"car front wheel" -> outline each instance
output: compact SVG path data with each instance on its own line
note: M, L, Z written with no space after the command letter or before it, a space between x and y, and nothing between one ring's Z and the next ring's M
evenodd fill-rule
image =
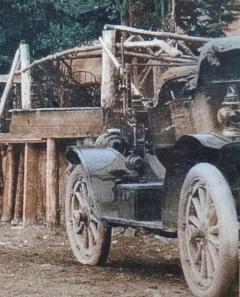
M181 192L179 205L178 230L180 258L184 274L189 287L195 296L200 297L215 297L226 296L227 292L230 288L235 277L238 263L238 223L234 200L228 183L221 172L213 165L206 163L201 163L191 168L186 177Z

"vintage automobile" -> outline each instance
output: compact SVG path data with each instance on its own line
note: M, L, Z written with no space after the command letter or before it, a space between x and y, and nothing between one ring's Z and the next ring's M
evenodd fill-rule
M240 38L229 37L210 40L202 47L198 66L191 65L168 69L161 78L158 85L158 95L153 103L144 110L137 110L133 101L128 103L131 108L131 120L127 120L116 112L103 109L105 121L121 123L109 126L109 130L87 146L78 145L68 147L66 155L69 162L66 204L66 224L71 246L76 257L80 263L92 265L103 264L108 256L111 240L111 227L121 226L146 229L153 233L168 237L178 237L179 243L180 258L184 274L189 287L195 296L204 297L226 296L235 278L238 264L239 196L240 182L239 178L240 164L240 69L239 65L240 51Z

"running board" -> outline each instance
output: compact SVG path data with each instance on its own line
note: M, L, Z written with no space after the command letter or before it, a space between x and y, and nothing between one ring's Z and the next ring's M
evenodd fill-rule
M162 221L143 221L131 220L120 218L106 217L102 217L101 220L102 222L107 224L113 227L124 227L141 228L150 230L153 234L159 235L163 237L170 238L177 238L177 230L165 229L164 230Z
M102 217L101 220L102 221L113 226L120 226L137 227L151 229L162 230L163 228L163 226L162 221L143 221L131 220L123 218L106 217Z

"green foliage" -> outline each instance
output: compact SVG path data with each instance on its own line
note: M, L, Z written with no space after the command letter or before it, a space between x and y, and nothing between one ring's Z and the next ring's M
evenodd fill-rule
M161 17L164 18L168 15L171 1L167 0L144 0L146 1L140 0L115 0L117 5L119 9L120 14L122 23L127 25L131 25L144 28L145 27L149 28L152 27L159 27Z
M177 25L189 34L210 36L215 37L223 35L224 28L235 19L236 13L239 12L239 1L235 0L175 0L176 12L176 19ZM172 0L116 0L120 11L122 21L126 24L129 24L140 27L153 28L157 27L162 29L163 24L167 24L172 8Z
M105 23L119 23L118 10L114 0L108 0L104 1L96 0L28 0L6 0L1 2L0 9L0 66L1 72L6 71L21 40L25 40L30 46L32 58L38 57L70 47L76 46L77 44L97 38L100 34Z
M162 20L168 17L171 11L172 0L3 0L0 6L0 72L3 73L9 68L12 58L21 40L25 40L30 46L32 58L44 56L50 53L74 46L85 41L93 40L99 36L105 23L120 23L120 18L123 23L145 28L158 28L162 29L163 22ZM233 21L235 17L234 11L240 11L237 2L233 0L176 0L176 19L177 25L187 33L195 35L216 36L222 36L224 26Z
M224 28L230 23L235 20L236 14L239 10L239 5L237 1L231 0L176 0L176 12L177 24L187 32L191 34L198 35L216 37L224 35Z

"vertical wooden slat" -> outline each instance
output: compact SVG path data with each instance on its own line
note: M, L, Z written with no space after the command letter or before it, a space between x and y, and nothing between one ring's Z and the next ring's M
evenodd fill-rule
M14 185L15 179L15 166L14 149L13 145L9 144L8 147L7 152L6 169L4 181L3 199L2 210L2 216L1 220L5 222L9 221L13 218L14 202L14 193L15 183Z
M37 214L37 218L39 223L46 223L46 144L40 144L38 145L39 155L39 159L38 170L39 174L38 179L38 189Z
M58 158L56 148L56 143L54 139L47 139L47 155L46 178L46 217L49 227L51 227L55 226L59 224L59 191L58 186L59 182L58 171Z
M115 79L116 69L113 63L103 48L102 55L102 76L101 97L101 106L104 107L110 107L114 104L115 96ZM105 30L107 31L103 31L103 40L107 46L110 51L114 54L115 54L115 47L116 31L114 30Z
M3 207L4 191L4 187L5 179L7 168L7 145L0 145L0 149L1 155L0 153L1 160L0 175L1 173L0 182L0 186L1 184L0 191L0 219L2 216Z
M38 175L38 151L34 146L33 144L25 144L24 161L24 179L23 202L23 223L24 227L36 223L36 213L37 197Z
M19 160L17 173L16 192L15 204L14 217L14 222L18 223L18 222L22 220L23 212L23 197L24 179L24 152L22 149L19 154Z
M26 110L31 109L31 79L30 70L28 70L21 73L21 89L22 105L22 109ZM23 43L21 44L20 45L20 56L21 66L21 70L25 69L30 64L30 60L29 45Z
M60 224L64 225L65 223L65 215L64 217L65 211L64 212L65 207L66 189L67 181L67 176L66 171L67 173L68 164L67 160L65 156L65 145L62 145L60 149L58 147L59 165L59 213L60 219L59 217L60 223Z

